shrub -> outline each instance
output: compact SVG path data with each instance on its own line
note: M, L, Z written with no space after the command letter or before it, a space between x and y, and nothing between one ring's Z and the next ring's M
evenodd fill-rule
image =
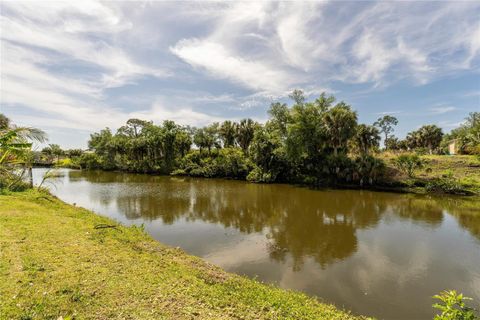
M463 188L451 175L447 177L434 179L426 183L425 188L427 192L436 193L459 194L463 194L467 192Z
M24 180L23 176L20 176L16 174L13 174L9 172L4 172L2 169L0 172L0 190L19 191L23 191L29 188L31 186Z
M392 160L394 161L393 162L394 166L398 168L398 169L409 176L410 178L414 176L414 172L415 170L423 167L423 162L420 157L416 154L403 154Z
M98 169L102 169L102 163L100 158L97 154L91 153L85 153L79 158L78 163L78 165L83 169L91 170Z
M472 300L471 298L463 296L463 294L458 294L454 289L449 291L444 291L439 294L434 296L434 298L440 300L440 303L435 303L432 307L441 311L441 314L435 315L434 320L476 320L480 319L476 314L475 309L467 306L465 302L467 300Z
M245 179L251 169L252 165L245 155L240 149L232 148L224 148L217 151L209 153L202 153L196 150L191 152L181 159L179 164L179 168L172 173L178 175L187 175L201 177L222 177L240 179Z
M275 181L275 177L274 176L273 177L271 172L264 172L261 168L257 167L256 167L247 175L246 179L251 182L264 183L270 183Z
M78 163L74 162L71 158L63 158L65 159L61 159L57 162L56 162L55 166L61 168L82 169L81 168L81 167Z
M325 159L323 166L322 175L328 180L332 183L345 182L350 182L355 166L351 159L347 155L343 154L339 154L337 155L328 155Z
M367 183L371 185L383 176L385 172L386 167L384 162L380 159L368 155L366 156L360 156L355 159L355 176L359 181L360 185L362 186Z

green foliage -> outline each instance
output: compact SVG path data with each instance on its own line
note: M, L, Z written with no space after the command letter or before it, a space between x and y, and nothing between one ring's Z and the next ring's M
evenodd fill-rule
M361 155L368 155L371 150L379 147L380 138L378 129L373 126L365 125L366 124L361 124L357 126L355 135L353 138L353 142Z
M76 169L80 169L82 168L80 164L70 158L63 158L65 159L61 159L57 162L55 164L56 167L67 168Z
M234 147L236 142L236 138L237 124L228 120L223 122L219 129L219 134L222 141L224 147Z
M383 160L374 157L369 155L364 155L356 158L355 161L355 179L353 180L358 180L359 184L362 186L367 184L372 185L383 177L385 173L386 166Z
M402 145L401 141L399 141L399 139L393 136L391 136L384 140L385 148L386 150L390 150L394 151L402 149L403 146Z
M459 294L454 290L450 290L448 291L444 291L439 294L434 296L433 298L440 300L440 303L436 303L432 306L442 312L440 314L435 315L434 320L476 320L480 319L476 314L475 309L467 306L466 303L467 300L472 300L471 298L463 296L463 294Z
M356 166L348 155L349 145L356 145L359 153L366 157L372 149L376 149L380 138L378 130L371 126L362 125L357 128L357 115L350 106L342 102L334 104L336 98L323 94L312 102L307 102L302 90L297 90L290 94L295 103L291 107L281 103L272 103L269 112L271 119L263 126L250 119L244 119L238 122L226 121L195 129L178 126L173 121L166 121L161 125L137 119L131 119L114 134L107 128L91 135L89 146L96 156L83 154L78 161L82 168L131 171L138 172L155 172L207 177L222 177L242 179L258 182L297 182L313 184L353 182ZM355 176L362 177L367 176L367 181L372 180L368 177L374 173L362 171ZM198 150L189 151L193 142ZM360 177L357 182L364 182Z
M245 179L252 166L248 159L241 150L234 148L224 148L219 150L216 150L208 154L197 151L192 151L180 160L179 168L171 173L175 175L187 175L199 177L205 177L209 178L216 177L223 177L237 179Z
M34 141L42 143L46 141L46 136L44 132L36 128L12 126L9 119L6 116L0 117L0 189L16 191L23 190L28 187L33 187L33 182L32 169L34 156L31 150L33 140ZM28 178L28 183L24 182Z
M410 133L405 140L400 141L392 135L393 127L399 123L395 117L387 115L378 119L374 125L357 124L357 113L344 102L335 103L335 97L323 93L313 101L308 101L302 90L296 90L289 96L294 101L293 105L277 102L272 103L268 112L270 118L263 126L249 118L238 122L226 121L199 128L183 127L171 121L165 121L160 125L138 119L131 119L114 133L108 127L90 136L89 147L94 155L69 156L83 168L210 177L222 177L248 180L255 182L285 182L318 185L343 184L364 186L384 183L385 164L371 155L379 149L380 133L385 135L386 148L390 150L415 150L419 153L431 153L439 150L439 141L443 134L440 128L430 125ZM395 166L412 177L416 169L422 166L420 159L412 155L403 155L393 161ZM440 188L449 191L448 184L439 186L439 182L432 181L431 189ZM469 122L477 124L475 118Z
M282 130L274 125L267 125L265 128L261 128L256 131L254 138L250 147L250 157L255 165L254 170L247 176L247 180L254 182L262 182L266 183L271 182L278 181L279 175L284 174L288 171L288 165L284 148L282 148L281 135Z
M333 148L335 156L337 154L339 149L346 149L349 140L354 136L357 123L357 116L356 112L352 111L351 107L343 102L341 102L326 112L324 118L325 128L329 145Z
M423 167L423 162L420 157L416 154L410 154L406 153L406 154L399 155L398 157L393 160L394 167L395 166L401 171L406 174L411 178L414 176L414 171Z
M67 156L73 159L79 158L84 152L82 149L69 149L64 152Z
M450 141L455 139L458 146L458 151L462 154L475 154L480 156L480 112L472 112L465 120L463 124L458 128L453 130L448 134L446 134L442 143L446 148Z
M248 149L252 140L253 140L254 135L255 131L259 126L260 125L251 119L242 119L236 127L237 130L236 135L236 140L238 144L247 155L248 153Z
M100 169L104 168L102 164L100 156L94 153L84 153L79 159L77 163L82 169L91 170Z
M396 117L389 115L385 115L382 117L378 118L376 122L373 125L380 128L380 132L384 133L385 139L384 137L385 148L388 149L390 145L387 142L389 138L390 133L394 131L393 127L397 125L398 121Z
M452 175L448 175L448 176L440 178L435 178L427 182L425 186L425 191L432 193L436 193L459 194L463 194L466 192L457 180Z
M43 149L42 150L41 152L46 155L50 157L55 157L57 162L61 159L59 158L65 154L65 151L61 149L61 147L57 144L49 144L49 146Z
M438 150L443 137L442 129L435 125L424 125L420 129L411 132L407 134L406 142L409 149L425 149L431 154Z
M347 155L342 153L337 155L333 154L328 155L323 162L323 168L322 172L323 174L319 176L319 180L324 181L328 181L329 183L336 184L344 182L352 182L355 166L353 161Z
M212 147L220 147L219 136L219 128L218 130L219 125L218 123L214 123L206 127L196 130L194 135L193 142L200 148L200 152L203 149L207 149L210 154Z

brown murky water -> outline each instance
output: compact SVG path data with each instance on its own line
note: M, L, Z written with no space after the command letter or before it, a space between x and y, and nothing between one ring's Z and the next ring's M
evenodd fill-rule
M82 206L126 224L144 224L146 231L161 242L182 248L188 253L199 256L229 271L277 284L281 287L303 291L358 314L374 316L380 319L432 319L432 296L444 289L455 289L475 299L478 305L480 298L480 204L476 201L450 197L431 197L362 191L334 190L319 191L285 185L264 185L235 181L168 177L106 172L87 172L63 170L64 176L56 181L51 190L64 201ZM45 169L35 169L35 177L37 182Z

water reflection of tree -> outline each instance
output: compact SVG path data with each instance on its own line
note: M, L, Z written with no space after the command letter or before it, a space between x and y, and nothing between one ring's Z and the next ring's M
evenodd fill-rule
M313 258L320 266L325 266L335 261L347 258L357 250L357 230L375 227L385 213L435 228L441 224L443 219L443 211L447 205L434 198L409 195L355 191L317 191L283 185L265 185L251 184L235 181L162 177L116 173L81 173L82 179L98 184L112 184L107 188L116 190L102 194L115 200L120 211L129 219L141 218L151 220L160 219L167 224L171 224L180 219L191 221L199 220L234 228L244 233L250 233L264 231L268 239L268 248L271 259L282 261L291 256L295 270L301 268L307 257ZM457 218L461 226L480 239L480 215L464 215L465 210L454 210L455 204L446 209Z
M450 214L456 218L460 226L468 231L472 236L476 238L480 241L480 201L476 198L461 198L453 197L449 198L448 197L437 200Z
M279 220L271 230L269 236L272 240L270 247L270 255L273 259L283 261L288 253L292 258L295 271L300 269L306 257L311 257L323 267L333 261L347 258L357 250L357 243L356 230L376 225L379 221L381 215L385 208L385 203L374 199L371 193L363 193L359 197L359 192L345 191L339 192L340 196L335 193L310 191L305 194L304 190L298 189L299 194L294 194L282 204L286 208L285 214L281 215Z
M393 213L397 216L417 222L421 222L432 227L437 227L443 222L443 209L436 200L425 196L409 195L404 195L389 203Z

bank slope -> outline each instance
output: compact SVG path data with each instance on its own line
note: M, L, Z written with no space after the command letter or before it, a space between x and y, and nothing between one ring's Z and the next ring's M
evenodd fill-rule
M68 205L52 196L35 191L0 196L0 319L87 319L298 319L360 319L300 293L283 290L228 273L198 258L187 255L183 251L165 246L152 239L139 228L119 226L112 228L115 222L84 209Z

